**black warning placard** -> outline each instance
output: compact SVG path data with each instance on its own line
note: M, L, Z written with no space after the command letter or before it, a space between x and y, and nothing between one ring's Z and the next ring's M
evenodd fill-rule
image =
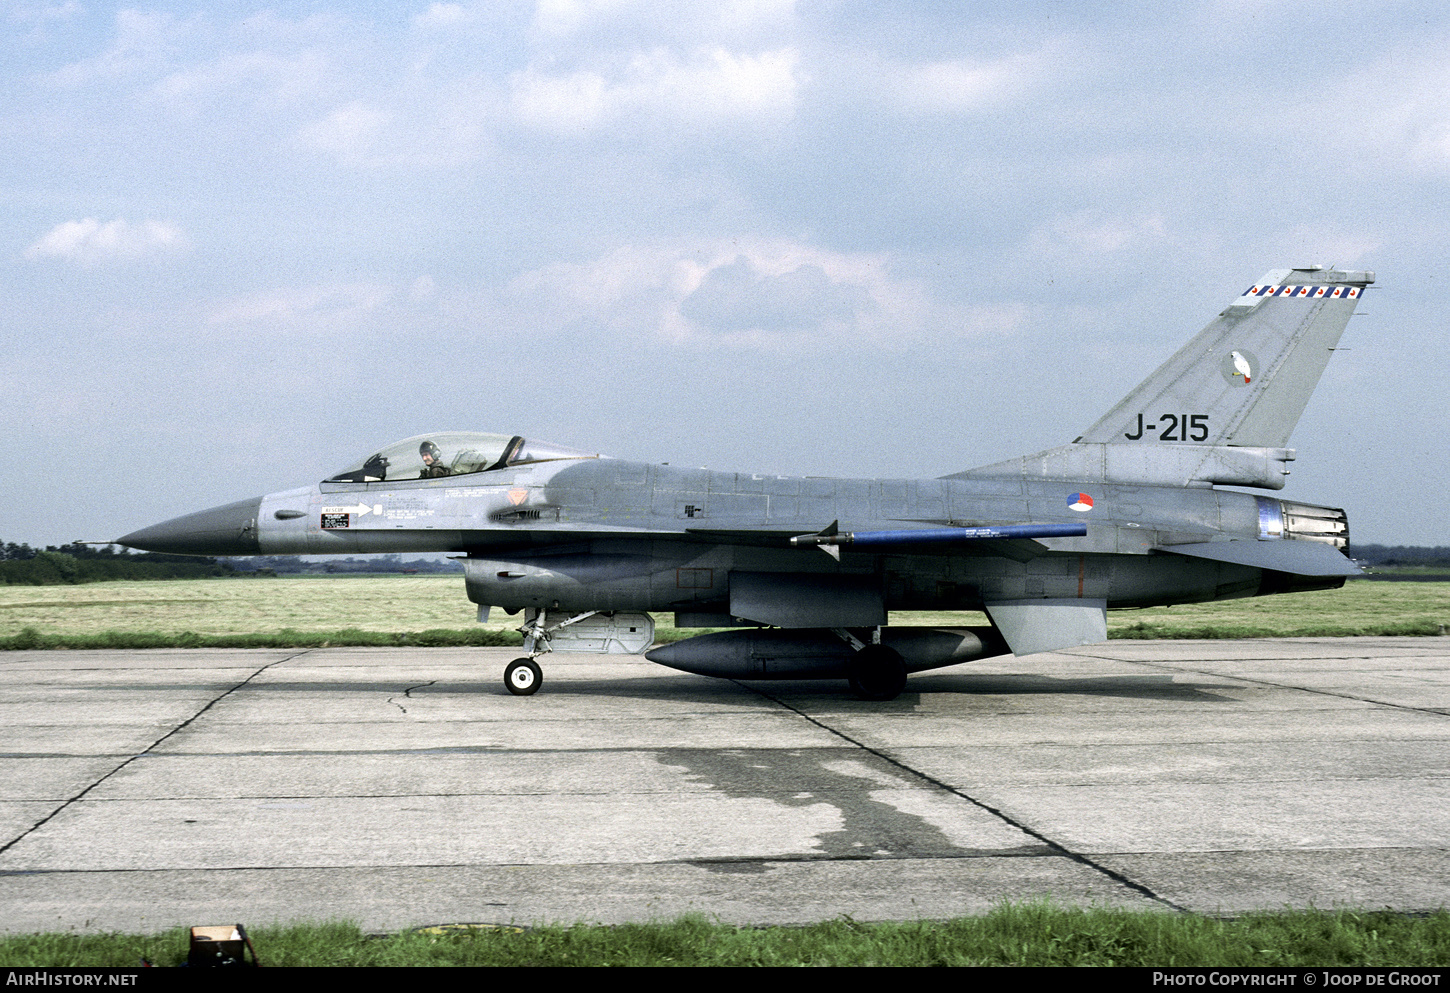
M346 513L321 513L321 529L347 529L350 525L350 514Z

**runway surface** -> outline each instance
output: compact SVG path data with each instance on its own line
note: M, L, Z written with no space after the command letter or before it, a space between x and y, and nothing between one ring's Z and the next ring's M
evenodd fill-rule
M938 918L984 912L1003 899L1214 912L1312 906L1427 910L1450 905L1450 639L1117 642L1019 660L1009 657L911 677L901 698L886 704L856 701L841 683L736 683L686 675L634 658L550 655L539 695L512 698L500 682L508 649L189 650L9 652L0 659L0 930L155 931L178 925L349 918L378 931L442 922L624 922L697 912L732 923L804 923L848 914L859 920Z

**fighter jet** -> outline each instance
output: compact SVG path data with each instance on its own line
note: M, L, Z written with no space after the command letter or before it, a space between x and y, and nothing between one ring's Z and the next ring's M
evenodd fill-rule
M525 655L508 665L503 679L510 693L532 695L543 683L538 658L551 650L639 654L677 670L732 679L846 679L862 698L887 701L901 693L909 674L1007 653L1022 657L1106 640L1106 610L1336 588L1360 570L1346 555L1349 535L1346 512L1233 489L1280 490L1295 452L1284 447L1373 273L1311 267L1271 271L1237 298L1185 346L1070 444L935 479L802 478L629 462L508 434L438 431L379 448L320 482L190 514L128 534L118 543L150 551L207 555L451 552L463 559L466 592L484 622L493 608L521 616ZM948 629L892 626L891 611L984 611L991 624ZM721 629L654 649L651 612L673 612L677 627Z

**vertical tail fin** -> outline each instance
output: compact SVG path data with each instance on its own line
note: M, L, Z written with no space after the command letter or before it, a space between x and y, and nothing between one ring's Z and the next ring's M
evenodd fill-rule
M1071 444L945 477L950 478L1016 476L1162 485L1221 484L1281 489L1294 453L1284 447L1373 273L1312 268L1272 270Z
M1081 436L1078 442L1114 444L1173 442L1214 446L1280 448L1286 445L1366 285L1374 281L1374 273L1307 268L1271 271L1227 308L1216 319Z

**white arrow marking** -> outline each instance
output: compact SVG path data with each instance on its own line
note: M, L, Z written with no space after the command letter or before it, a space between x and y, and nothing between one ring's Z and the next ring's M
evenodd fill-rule
M351 506L324 507L321 512L325 514L344 513L350 513L358 515L360 517L371 512L381 514L381 504L374 507L362 504Z

